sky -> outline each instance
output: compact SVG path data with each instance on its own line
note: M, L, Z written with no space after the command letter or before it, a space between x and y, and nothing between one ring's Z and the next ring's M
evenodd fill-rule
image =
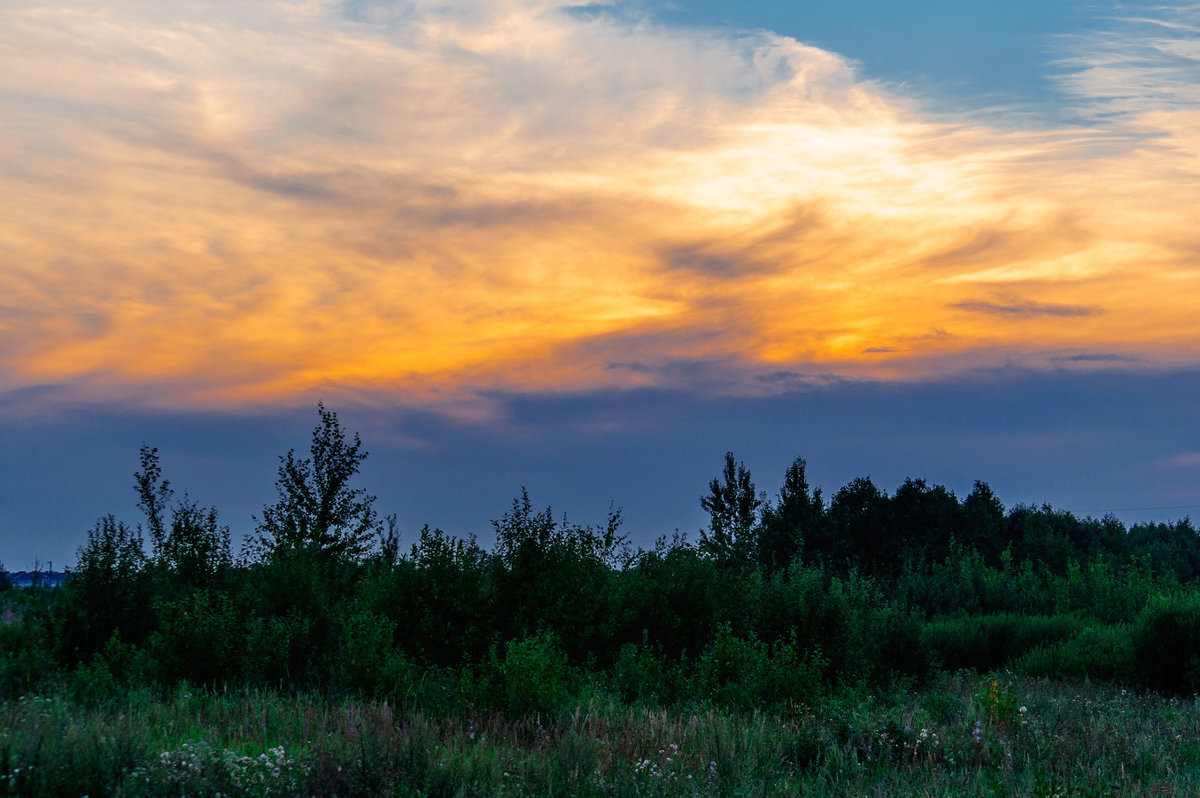
M0 558L10 569L70 561L100 514L138 521L132 482L141 443L158 447L165 476L243 536L272 499L279 454L306 446L322 400L370 450L361 479L412 542L423 523L488 541L491 525L521 489L580 523L600 523L615 504L636 544L705 524L698 498L730 449L771 495L797 455L827 496L860 475L890 490L912 475L965 494L981 478L1009 505L1047 502L1082 515L1113 513L1128 523L1200 515L1200 224L1200 5L1184 2L798 2L467 0L175 0L170 3L8 0L0 10Z

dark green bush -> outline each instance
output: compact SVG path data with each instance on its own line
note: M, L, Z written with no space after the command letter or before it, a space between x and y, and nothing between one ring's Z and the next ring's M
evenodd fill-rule
M1075 637L1086 624L1076 616L1023 616L1003 614L972 617L966 616L927 623L922 636L922 644L938 665L947 670L970 668L983 671L1001 668L1014 659L1037 647L1056 643Z
M568 664L567 657L553 632L543 629L527 637L507 643L502 657L496 655L494 666L498 679L496 700L498 709L512 717L535 713L551 715L568 705L581 685L580 674Z
M1100 680L1121 683L1131 683L1135 677L1133 642L1130 626L1126 624L1108 625L1097 624L1083 629L1076 637L1057 643L1039 646L1014 660L1010 665L1016 673L1037 677Z
M203 684L211 684L227 681L237 672L236 654L245 637L228 597L201 591L177 600L159 602L156 608L159 628L149 636L148 647L151 655L158 663L160 679L168 684L183 680Z
M1200 594L1191 593L1169 596L1161 596L1151 601L1138 618L1133 630L1133 650L1138 676L1144 685L1160 692L1185 695L1200 692Z

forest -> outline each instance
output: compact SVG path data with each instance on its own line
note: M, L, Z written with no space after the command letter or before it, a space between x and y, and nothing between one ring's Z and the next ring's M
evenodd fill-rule
M983 481L964 497L912 477L889 493L862 477L826 497L808 484L805 460L797 457L769 496L732 452L698 495L711 520L694 541L677 534L641 548L630 545L615 507L599 523L579 524L535 503L524 488L494 522L494 546L426 527L404 546L395 522L353 481L368 452L322 404L307 452L281 456L275 496L238 552L215 508L200 505L164 478L156 449L143 445L133 484L142 516L133 523L108 514L87 531L70 578L62 587L0 588L0 795L480 795L1019 794L1062 795L1196 794L1200 777L1200 539L1190 521L1132 525L1039 506L1006 507Z

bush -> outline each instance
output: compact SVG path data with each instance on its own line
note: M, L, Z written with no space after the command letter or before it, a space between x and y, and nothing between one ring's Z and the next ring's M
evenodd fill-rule
M374 693L394 686L399 670L403 670L404 658L394 648L394 622L374 613L360 611L343 617L339 638L338 657L342 686L367 693Z
M503 658L496 662L499 679L499 708L511 717L537 713L551 715L568 704L579 685L579 675L569 666L567 658L557 638L551 631L543 629L528 637L508 643Z
M1151 602L1140 615L1133 629L1133 653L1137 671L1144 685L1159 692L1184 695L1200 692L1200 594L1194 593L1159 597Z
M23 605L8 601L0 612L0 699L9 699L37 688L53 673L54 662L49 647L50 619L40 612L37 603L30 602Z
M1073 616L1022 616L1003 614L979 617L964 617L927 623L922 636L922 643L939 665L947 670L970 668L982 671L1002 668L1012 660L1039 646L1051 645L1075 637L1082 630L1084 622Z
M180 600L159 602L156 608L160 627L150 635L149 648L151 654L158 663L160 679L168 683L184 680L205 684L227 681L235 671L235 652L240 647L239 628L232 605L227 597L203 592L197 592Z
M818 647L805 651L797 645L794 634L787 643L772 647L753 637L743 639L733 634L728 624L722 624L715 638L696 663L690 697L708 699L720 706L743 711L763 707L811 705L819 692L828 668L828 661Z
M610 686L625 703L643 702L660 703L664 698L663 678L667 671L664 663L645 646L628 643L622 647L611 669L610 676Z
M294 611L286 615L251 619L248 625L243 663L243 675L250 684L296 685L308 674L311 649L311 621Z
M1084 629L1074 638L1054 644L1038 646L1012 662L1012 669L1018 673L1035 677L1102 680L1124 683L1132 682L1136 672L1131 628L1128 624L1108 625L1096 625Z

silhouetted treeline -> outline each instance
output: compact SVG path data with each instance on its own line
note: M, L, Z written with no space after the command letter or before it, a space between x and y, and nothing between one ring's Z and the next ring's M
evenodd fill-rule
M827 686L923 677L932 669L1016 667L1040 675L1103 678L1166 690L1200 690L1200 670L1190 667L1200 636L1200 539L1189 521L1125 527L1114 518L1084 519L1046 506L1005 508L984 482L961 499L943 487L909 478L890 495L863 477L825 498L808 484L803 459L793 462L773 499L758 491L747 468L730 453L700 500L711 519L694 544L680 535L636 550L622 533L619 509L598 525L581 525L537 507L524 490L495 522L493 548L428 527L403 547L393 518L379 518L372 497L352 485L366 451L322 405L307 456L281 456L276 501L267 505L243 551L236 554L216 511L177 493L160 471L156 449L143 447L134 485L144 518L135 525L105 515L87 533L72 580L59 590L5 590L0 638L0 690L10 695L57 679L88 695L135 684L246 684L401 695L444 690L446 698L514 712L548 711L589 684L632 701L675 702L710 700L739 707L809 701Z

